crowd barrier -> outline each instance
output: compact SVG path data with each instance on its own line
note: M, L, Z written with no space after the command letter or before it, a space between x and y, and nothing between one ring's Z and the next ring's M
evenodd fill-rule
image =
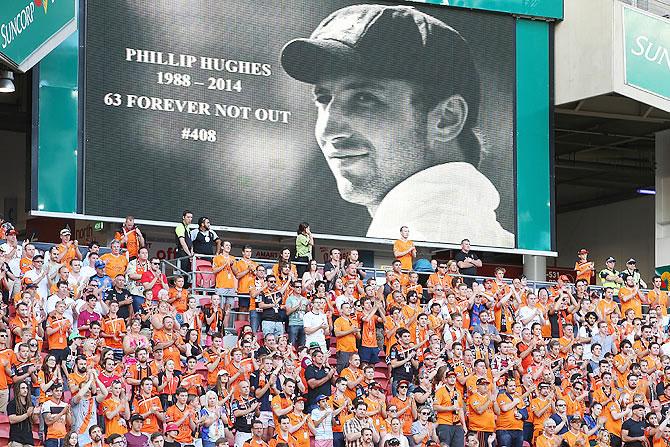
M199 299L202 306L209 303L209 296L217 290L213 287L204 287L197 285L202 282L213 284L214 276L211 269L211 263L214 256L197 254L192 257L184 257L167 260L162 260L161 267L163 272L169 279L179 276L189 277L189 294ZM377 280L377 285L384 285L388 268L362 267L367 274L366 278L373 277ZM526 284L535 294L542 288L550 288L557 285L558 282L532 280L528 279ZM255 262L262 265L268 270L279 261L275 259L251 258ZM453 274L454 277L471 278L480 284L487 279L496 279L490 276ZM235 316L235 321L249 321L249 312L241 312L237 309L233 309L230 313ZM601 296L604 289L601 285L589 285L589 292ZM428 276L435 272L416 271L420 276L419 284L425 284ZM188 263L196 267L187 272L181 267ZM506 284L511 285L514 278L503 278ZM293 265L306 265L306 263L290 260ZM643 304L642 309L643 314L648 313L648 306ZM227 331L236 331L237 327L228 327ZM321 272L325 265L321 262L318 266ZM248 297L250 295L240 294L235 298ZM650 289L643 289L644 294ZM408 271L403 270L406 274Z

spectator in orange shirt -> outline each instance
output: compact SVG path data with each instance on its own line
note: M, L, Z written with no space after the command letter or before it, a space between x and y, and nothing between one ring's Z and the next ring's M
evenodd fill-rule
M336 356L337 360L336 367L338 373L341 373L344 368L349 364L349 360L353 354L357 352L357 341L361 336L361 331L355 316L353 314L353 309L350 303L344 302L340 309L340 316L334 321L334 334L336 338L336 347L337 351Z
M237 288L239 308L239 312L246 312L250 310L250 300L248 296L250 292L250 288L253 286L256 278L255 272L258 264L251 260L252 248L250 245L245 245L242 250L242 257L232 265L232 270L237 280Z
M588 285L591 281L591 279L595 274L595 268L593 262L587 260L588 255L589 251L585 249L581 249L578 253L578 259L575 264L576 281L580 280L585 280Z
M409 235L409 228L403 225L400 229L400 239L394 241L393 248L394 257L401 261L402 270L412 270L413 266L413 260L416 256L417 252L413 241L408 239Z
M71 232L69 228L63 228L60 232L61 243L55 246L58 251L55 261L61 264L69 267L72 260L76 258L82 261L83 257L79 247L78 240L71 241Z
M145 246L145 239L139 228L135 224L134 217L129 215L130 216L126 216L124 224L121 227L115 234L114 238L120 242L122 248L127 249L128 260L130 261L134 259L138 256L139 249Z
M188 405L188 392L185 388L181 387L175 391L176 401L174 405L168 408L165 415L166 419L170 421L170 425L175 424L178 428L178 434L173 438L178 442L182 444L191 444L193 441L192 431L196 429L196 416L193 412L192 408Z
M119 240L114 240L110 243L111 253L104 254L99 258L106 264L105 273L111 278L115 278L119 275L125 275L128 264L128 260L127 256L121 253L121 246Z

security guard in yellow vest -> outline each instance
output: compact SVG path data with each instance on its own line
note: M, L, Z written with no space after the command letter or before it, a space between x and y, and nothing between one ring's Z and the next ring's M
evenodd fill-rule
M619 273L615 268L615 258L610 256L605 260L606 268L600 271L598 276L600 279L602 287L612 287L614 294L614 296L618 296L619 289L624 282Z

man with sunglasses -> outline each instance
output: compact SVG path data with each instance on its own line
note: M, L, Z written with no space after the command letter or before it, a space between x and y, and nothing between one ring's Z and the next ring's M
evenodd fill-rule
M145 290L150 289L153 293L154 300L158 300L159 292L162 290L168 291L169 289L167 278L164 273L161 272L160 267L161 263L157 257L152 257L150 263L151 270L143 273L141 281Z
M279 288L277 285L277 279L274 274L266 276L267 287L261 293L257 300L258 306L261 311L261 326L264 336L271 334L278 336L284 334L285 330L284 325L284 321L286 317L286 306L283 299L284 293L290 284L289 280L285 282Z

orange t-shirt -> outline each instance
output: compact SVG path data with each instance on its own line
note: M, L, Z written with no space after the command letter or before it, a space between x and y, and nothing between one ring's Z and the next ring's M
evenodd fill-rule
M123 425L120 424L121 414L117 414L114 418L110 419L107 417L106 413L115 411L121 404L121 402L116 400L111 397L109 397L103 401L101 405L102 410L105 420L105 435L108 436L112 434L119 434L123 435L127 432L127 428Z
M297 442L298 447L310 447L310 432L307 421L299 427L293 434ZM295 426L302 421L303 416L290 412L288 415L291 426ZM333 432L334 430L334 426L333 424Z
M514 407L507 411L500 409L500 413L497 418L496 429L499 430L523 430L523 420L515 418L515 410L524 408L523 400L520 399L520 402ZM511 396L506 393L500 393L497 398L497 402L500 407L510 404L514 398L518 398L521 397L517 395Z
M185 288L180 291L173 287L168 290L168 296L170 300L175 299L172 304L175 308L178 313L184 313L188 308L188 292Z
M73 243L68 246L66 246L61 243L56 246L59 253L59 255L65 252L65 256L61 259L60 263L68 267L68 269L71 269L71 261L77 257L76 249Z
M555 435L550 438L543 434L542 434L538 436L537 437L535 441L535 446L538 447L555 447L557 444L557 436Z
M630 309L634 309L636 317L642 317L642 304L640 300L639 294L633 290L623 285L619 290L618 296L621 302L621 310L622 316L625 316L627 311ZM623 297L628 297L634 294L636 295L625 303Z
M358 380L363 375L363 371L360 369L357 371L355 371L348 366L341 371L340 376L347 379L348 382L354 382ZM352 401L357 397L356 388L351 389L347 387L347 388L344 392L345 396Z
M120 254L118 255L114 255L111 253L106 253L99 258L106 263L105 272L110 278L115 279L119 275L125 275L128 263L128 258L124 255Z
M232 266L235 262L235 258L227 254L221 254L215 256L213 259L213 268L216 269L223 266L224 268L216 274L215 281L215 288L230 289L235 288L236 284L235 276L232 271Z
M179 425L179 429L178 434L174 437L175 441L179 442L182 444L189 444L193 442L193 439L190 425L188 419ZM166 416L169 417L170 421L175 422L182 418L187 414L192 412L187 404L183 410L178 408L177 404L176 404L169 407L166 412Z
M250 289L254 284L255 280L255 273L257 266L256 262L251 261L247 261L240 259L234 264L238 272L244 271L249 267L249 271L242 277L238 279L237 289L238 293L243 294L248 294Z
M404 241L399 239L394 241L393 250L400 252L405 251L414 246L414 242L411 240ZM412 262L413 259L412 252L396 258L401 261L401 268L404 270L412 270L413 267Z
M122 230L126 235L126 243L121 245L125 247L128 253L129 257L137 257L139 252L140 247L139 240L136 233L135 229L128 231L124 227ZM121 241L123 237L122 231L117 231L114 237L116 240Z
M395 405L398 410L398 414L402 409L408 408L399 418L402 423L403 433L407 435L411 434L411 427L413 423L414 419L411 408L411 400L408 396L404 401L397 396L391 398L388 405Z
M345 409L333 418L332 425L333 432L342 433L347 414L348 414L348 409ZM328 400L330 406L334 411L346 405L346 398L344 397L338 399L335 395L331 395ZM346 390L345 395L346 397Z
M665 317L668 313L668 307L670 303L667 292L663 291L657 292L653 290L648 292L647 297L650 307L651 308L660 305L662 314Z
M67 339L71 326L71 324L69 320L63 317L59 318L54 314L47 319L47 327L54 329L57 329L57 331L48 336L49 346L50 349L65 349L67 346Z
M126 327L124 319L120 318L111 319L106 317L102 322L101 327L102 331L106 334L111 335L118 335L126 332ZM115 349L123 349L122 337L120 335L118 339L110 338L104 338L106 346Z
M20 340L20 336L18 336L14 333L14 329L18 328L22 330L23 328L30 327L31 329L31 337L36 339L37 333L38 321L34 317L27 322L25 322L17 315L9 320L9 327L12 334L12 338L14 345Z
M350 334L336 338L336 347L338 352L357 352L356 341L356 337L353 332ZM347 331L359 325L354 320L341 316L334 321L334 331Z
M163 329L155 330L153 338L154 342L158 342L162 343L170 341L176 339L177 342L169 346L163 350L164 361L171 359L175 362L175 370L181 371L180 352L176 345L180 338L179 334L173 333L168 333Z
M462 394L456 389L450 392L446 385L437 389L435 393L435 405L444 406L451 406L456 404L462 409L463 403ZM460 423L459 411L444 411L442 412L437 412L437 424L454 425Z
M468 429L474 431L483 431L492 432L496 429L494 412L492 410L492 404L490 403L486 410L482 414L478 414L475 409L476 407L480 406L489 400L489 396L475 392L470 394L467 400L468 408Z
M583 262L579 260L575 264L576 281L580 280L584 280L590 283L591 279L594 275L593 264L591 261L587 261Z
M12 349L7 348L0 352L0 359L5 361L10 366L18 362L17 357L15 353ZM7 375L2 361L0 361L0 390L8 390L8 384L12 382Z
M137 403L136 407L139 414L146 414L154 407L162 409L160 400L156 395L149 398L144 398L140 396L137 399ZM158 419L156 414L149 414L144 420L141 431L145 433L154 433L159 431Z
M53 424L47 426L46 439L62 439L66 436L67 432L67 428L65 422L67 413L57 419ZM56 404L53 402L51 402L52 406L54 409L53 414L54 416L60 412L65 405L65 403Z

